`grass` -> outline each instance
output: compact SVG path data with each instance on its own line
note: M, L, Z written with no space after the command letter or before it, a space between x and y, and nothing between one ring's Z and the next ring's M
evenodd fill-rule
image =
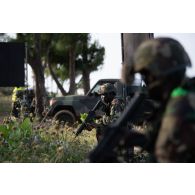
M95 147L97 143L96 141L95 130L89 131L84 131L77 137L75 137L74 130L77 128L78 124L76 124L71 127L67 126L68 125L62 126L57 123L52 124L51 121L49 121L41 126L41 127L35 123L32 123L28 117L22 121L18 119L12 118L7 118L0 126L0 162L28 163L77 163L82 162L86 159L89 152ZM135 147L135 153L134 157L133 162L149 162L149 158L148 153L138 151Z
M0 121L1 123L4 117L9 115L11 111L11 96L7 96L3 95L0 93Z
M11 118L9 117L11 110L11 96L7 96L0 94L0 162L22 162L29 163L56 162L71 162L75 163L82 162L86 158L88 153L96 144L95 131L89 132L84 131L80 136L76 137L73 132L79 124L75 124L73 127L65 126L63 127L58 124L53 124L49 121L40 127L39 127L37 123L32 123L28 118L23 121L19 119Z
M16 120L10 120L4 121L4 124L0 125L0 162L21 162L40 163L44 162L57 163L75 163L82 162L86 158L89 151L96 145L95 132L83 132L81 136L75 137L73 130L74 128L66 126L61 128L59 124L54 124L49 127L51 128L45 128L43 127L34 129L33 125L27 117L23 122Z
M55 124L49 121L40 126L35 122L33 123L27 118L24 120L12 118L8 117L10 113L11 109L11 96L0 96L0 158L0 162L28 163L77 163L81 162L86 159L89 152L97 143L96 141L95 130L90 132L84 131L76 138L73 132L78 126L78 124L75 124L71 127L66 125L62 126L56 123ZM133 162L149 162L149 158L147 152L140 152L135 147L135 153ZM144 131L144 128L133 126L140 131Z

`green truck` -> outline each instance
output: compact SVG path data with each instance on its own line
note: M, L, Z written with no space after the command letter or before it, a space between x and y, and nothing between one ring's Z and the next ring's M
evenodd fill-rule
M139 80L135 81L132 85L128 86L125 85L121 83L119 79L101 79L92 87L86 95L70 95L59 97L52 98L50 101L50 107L49 111L48 116L54 119L55 120L73 123L78 120L80 120L80 114L83 113L87 113L91 110L92 110L95 105L100 99L100 95L98 94L98 90L101 85L105 83L111 83L115 85L117 93L117 98L122 98L127 104L131 99L131 98L135 93L136 91L140 91L143 93L147 93L147 90L145 86L141 80ZM142 121L148 117L146 116L151 114L153 108L151 99L146 99L144 104L138 115L133 120L138 121L136 122ZM99 111L96 111L96 113L99 117L103 114L100 109Z

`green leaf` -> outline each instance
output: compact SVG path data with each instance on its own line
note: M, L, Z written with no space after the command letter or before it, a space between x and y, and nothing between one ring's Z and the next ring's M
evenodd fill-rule
M31 122L29 118L25 118L21 125L20 126L21 130L25 131L24 132L24 134L30 134L32 130L32 126Z
M0 132L4 132L7 131L7 126L5 125L0 125Z
M85 121L86 117L87 119L88 113L81 113L80 115L80 119L82 122Z
M9 134L10 130L9 126L5 125L0 125L0 132L4 133L3 134L3 137L7 138Z

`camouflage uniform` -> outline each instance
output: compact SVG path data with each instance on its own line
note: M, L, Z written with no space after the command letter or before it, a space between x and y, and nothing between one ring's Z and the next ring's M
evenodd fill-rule
M127 72L139 72L145 76L145 81L148 87L149 94L153 99L157 101L159 106L156 108L156 112L151 120L152 125L151 130L148 130L148 135L150 142L148 147L155 155L158 162L195 162L195 91L193 87L195 83L193 79L192 80L185 78L185 71L187 66L192 66L188 55L180 43L174 39L166 38L157 38L152 40L146 41L140 45L134 55L133 63L131 67L126 66L124 67L123 76L124 80L129 80Z
M102 97L103 104L101 108L100 108L104 113L104 114L100 119L95 122L97 123L96 130L97 132L96 137L97 135L97 139L99 142L104 133L103 131L104 127L115 121L121 114L124 109L125 105L123 100L119 99L114 97L116 92L115 93L115 89L113 85L109 83L106 83L100 87L99 93ZM109 96L108 94L113 92L113 95L109 100L105 101L106 97ZM105 95L105 100L104 98Z
M23 92L25 89L25 87L15 87L12 94L12 115L16 117L20 116L19 115L19 110L18 110L20 107L18 100L18 98L23 98L21 97L23 93Z
M174 89L168 102L167 105L162 122L159 133L156 145L156 154L158 161L163 162L195 162L195 93L182 87L177 87L179 88Z
M105 108L106 106L105 110L107 110L100 120L102 124L107 125L114 122L121 114L124 109L124 102L120 99L115 98L111 103L105 106L104 104Z
M21 102L25 103L25 111L29 113L31 113L31 115L34 115L35 109L35 96L34 91L33 89L29 89L25 87L15 87L12 94L12 115L16 117L19 117L20 113L21 115L22 107Z

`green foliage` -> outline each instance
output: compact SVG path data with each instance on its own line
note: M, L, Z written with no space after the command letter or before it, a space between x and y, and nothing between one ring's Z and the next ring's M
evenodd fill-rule
M74 47L76 51L76 57L75 61L76 65L76 76L82 74L82 71L85 70L90 73L90 72L98 70L98 68L102 66L103 64L105 51L104 47L100 46L98 42L97 41L93 42L91 42L91 37L89 33L63 33L55 37L55 43L53 43L51 49L50 47L50 51L49 60L55 73L60 80L63 81L69 79L68 71L69 67L69 48ZM49 74L49 71L47 71L47 74Z
M51 74L47 65L49 63L51 68L56 76L55 81L57 80L59 81L58 85L63 85L64 81L69 80L74 81L75 77L81 75L86 78L89 82L90 73L97 70L102 67L104 59L105 49L96 41L91 43L91 37L89 33L37 33L39 34L31 33L18 33L15 39L11 41L26 42L28 47L28 63L32 66L33 70L37 68L36 64L38 59L41 59L41 67L38 71L44 71L47 77ZM82 87L87 91L89 90L89 83L88 85L84 82ZM70 77L70 72L71 72L76 76Z
M25 118L24 120L20 125L20 127L23 132L24 133L26 134L24 135L30 135L32 130L32 126L31 121L29 118Z
M72 48L76 52L74 61L76 61L78 55L79 56L81 53L81 48L83 44L84 41L89 38L89 34L87 33L60 33L62 34L57 34L55 37L55 41L50 48L49 57L49 61L52 65L53 70L58 78L62 81L69 79L69 75L70 51ZM76 76L81 73L76 72L77 74ZM80 67L76 67L77 70Z
M80 119L82 122L85 121L86 117L87 119L88 113L81 113L80 115Z
M82 70L86 69L90 72L98 70L98 68L102 66L103 64L105 52L105 48L99 45L100 44L96 41L92 43L88 42L85 43L85 46L82 47L81 53L80 57L76 62L78 69L78 70L82 71Z
M35 124L31 123L30 119L26 118L23 122L15 119L4 120L4 124L0 125L0 162L57 162L80 162L85 159L89 151L93 148L96 143L95 132L85 132L80 136L76 138L73 132L73 128L68 126L62 127L58 124L45 124L48 126L43 126L37 129L34 129Z

